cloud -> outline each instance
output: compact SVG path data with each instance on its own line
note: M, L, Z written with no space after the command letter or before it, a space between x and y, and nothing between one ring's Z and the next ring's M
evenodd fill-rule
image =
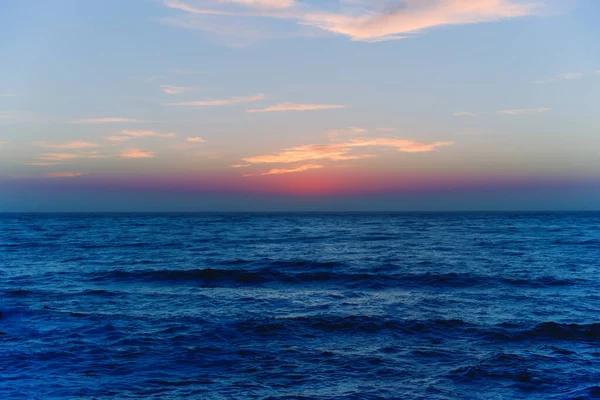
M324 144L315 144L285 149L275 154L243 158L243 161L251 164L268 163L291 163L316 160L323 160L342 161L363 159L375 157L370 154L350 154L353 148L366 147L383 147L394 148L402 152L427 152L435 150L439 147L452 145L452 142L418 142L410 140L391 138L368 138L361 137L352 139L344 143Z
M170 72L174 74L183 75L196 75L203 74L207 73L205 71L187 68L170 68L169 71Z
M83 152L81 153L44 153L37 156L38 159L44 161L55 161L57 162L70 160L78 158L96 159L97 158L108 158L108 156L100 154L97 152Z
M360 134L367 133L367 130L363 128L357 127L350 127L343 129L333 130L326 132L325 135L331 139L336 139L341 136L348 136Z
M522 109L513 109L503 110L495 112L495 114L502 115L523 115L528 114L541 113L551 111L551 108L540 107L542 108ZM458 112L453 114L453 116L460 117L471 117L484 115L491 114L488 112Z
M231 166L233 168L244 168L249 166L252 164L236 164Z
M245 97L234 97L229 99L219 100L212 100L194 101L180 102L166 103L167 106L182 106L205 107L209 107L228 106L241 103L253 102L261 100L265 98L264 94L257 94L257 95Z
M130 140L133 137L123 136L107 136L109 137L104 137L105 140L112 141L117 141L117 142Z
M80 149L100 147L98 144L89 142L81 141L74 141L61 144L52 144L45 142L39 142L33 143L36 145L42 147L60 149Z
M69 123L74 124L101 124L122 123L144 123L149 122L141 120L128 118L112 117L105 117L103 118L94 118L82 119L74 120Z
M49 162L35 162L31 163L27 163L23 165L32 166L52 166L57 165L57 163Z
M61 178L76 177L84 175L83 173L79 172L54 172L46 174L46 177L51 178Z
M550 108L535 108L531 109L514 109L498 111L497 113L499 114L508 115L522 115L527 114L540 113L547 112L551 110Z
M411 153L420 152L430 152L440 147L453 145L453 142L418 142L410 140L391 138L358 138L350 140L347 144L350 147L373 147L375 146L396 148L398 151Z
M45 153L43 154L39 154L37 158L41 160L56 161L62 161L74 159L80 157L76 154L68 153Z
M225 0L225 2L234 3L249 7L261 9L282 9L289 8L295 5L294 0Z
M169 85L160 85L160 90L165 93L173 95L180 94L192 91L194 90L193 88L177 86Z
M303 165L296 167L290 168L276 169L272 169L266 172L259 174L262 175L268 175L283 174L301 172L313 169L320 169L324 167L322 165L314 164L306 164L308 165Z
M380 2L343 2L335 11L335 5L328 4L327 9L314 7L320 3L297 2L290 0L252 0L194 1L197 6L178 0L166 0L163 4L167 7L198 16L203 15L238 17L252 17L284 19L332 33L346 36L355 41L375 42L404 39L410 36L436 27L490 22L532 15L538 12L539 4L510 0L397 0L388 2L388 7L382 7Z
M127 158L152 158L154 157L154 153L150 152L146 152L135 148L129 148L131 149L127 149L123 150L120 154L120 157Z
M164 133L166 134L159 133L155 131L149 130L124 130L120 132L124 135L137 138L144 137L169 137L171 138L177 136L173 133Z
M453 114L453 116L459 117L468 116L476 116L486 114L485 112L481 113L482 112L477 113L473 112L458 112Z
M207 141L199 137L189 137L185 140L188 142L199 143L204 143Z
M546 84L559 81L562 80L570 80L579 79L585 77L585 73L565 73L553 78L550 78L541 80L537 80L533 81L533 83L538 84Z
M291 111L307 111L319 110L338 109L347 107L342 105L335 105L313 104L307 104L287 103L283 103L278 105L268 107L263 109L247 110L247 112L252 113L272 112Z

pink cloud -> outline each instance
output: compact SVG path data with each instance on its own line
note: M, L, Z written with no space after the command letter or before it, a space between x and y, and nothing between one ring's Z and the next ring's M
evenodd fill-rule
M205 107L210 107L229 106L242 103L253 102L261 100L265 98L264 94L257 94L257 95L245 97L234 97L229 99L217 100L188 101L184 102L178 102L166 103L167 106L182 106Z
M155 153L143 151L135 148L129 148L131 149L126 149L124 150L120 153L120 157L127 158L153 158Z
M83 173L79 172L52 172L54 173L50 173L46 174L46 177L51 178L63 178L76 177L84 175Z
M310 104L284 103L276 105L261 109L247 110L247 112L252 113L276 112L289 111L307 111L324 110L345 108L347 106L341 105Z

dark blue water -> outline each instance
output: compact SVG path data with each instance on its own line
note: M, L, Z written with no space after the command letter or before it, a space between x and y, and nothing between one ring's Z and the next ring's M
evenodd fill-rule
M90 398L313 399L577 399L600 398L600 213L499 214L344 214L38 215L0 215L0 399Z

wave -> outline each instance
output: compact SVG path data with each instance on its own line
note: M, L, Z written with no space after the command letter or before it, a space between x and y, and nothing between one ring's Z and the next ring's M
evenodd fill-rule
M362 272L340 272L340 263L284 262L271 262L268 267L241 269L237 268L227 269L212 268L200 269L147 269L129 270L117 269L93 273L90 278L95 281L116 280L120 281L171 282L190 282L213 286L272 284L288 284L293 285L327 283L362 289L380 289L400 287L460 288L481 286L485 287L503 285L537 288L574 285L579 281L549 277L541 277L529 279L518 279L493 276L453 273L427 273L417 274L403 273L389 274ZM235 266L246 263L244 259L228 262L229 265Z
M368 334L417 335L421 338L470 338L490 341L497 343L515 341L569 341L596 342L600 341L600 323L584 324L565 324L554 322L545 322L532 326L525 324L519 324L479 325L459 319L429 319L425 320L397 319L384 316L343 315L317 315L309 316L266 318L253 318L235 322L229 328L242 335L317 335L318 331L324 334ZM221 326L217 329L225 329Z
M553 322L544 322L528 329L522 329L519 325L515 326L508 324L500 324L498 328L486 335L489 339L506 341L515 340L551 340L574 341L600 341L600 323L582 324L569 324Z

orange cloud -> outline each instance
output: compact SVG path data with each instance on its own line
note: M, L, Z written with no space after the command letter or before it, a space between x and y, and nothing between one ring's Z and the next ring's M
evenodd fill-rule
M45 154L40 154L38 155L38 159L42 160L55 161L63 161L77 158L78 156L77 154L65 153L43 153Z
M228 106L241 103L253 102L261 100L265 98L265 94L257 94L257 95L245 97L234 97L229 99L219 100L212 100L194 101L180 102L166 103L167 106L186 106L205 107L209 107Z
M123 136L107 136L109 137L104 137L105 140L112 141L126 141L131 139L131 137Z
M80 119L69 122L75 124L97 124L118 123L144 123L149 121L127 118L111 117L106 117L104 118L98 118Z
M348 136L365 133L369 132L366 129L357 127L349 127L345 129L334 130L328 131L325 135L332 140L337 138L340 136Z
M324 167L322 165L314 164L308 164L306 165L302 165L297 167L284 169L272 169L259 175L266 175L283 174L301 172L313 169L319 169Z
M84 175L83 173L79 172L52 172L54 173L50 173L46 174L46 177L51 178L59 178L76 177Z
M200 137L189 137L185 140L188 142L199 143L204 143L207 141Z
M138 138L143 137L173 137L177 136L173 133L169 133L163 134L153 131L149 130L124 130L121 132L124 136L125 135Z
M81 141L73 141L68 143L60 144L50 144L46 142L35 142L36 145L41 147L61 149L83 149L88 148L101 147L98 144L89 142Z
M132 149L127 149L123 150L120 154L120 157L127 158L152 158L154 157L154 153L150 152L146 152L135 148L130 148Z
M392 147L402 152L408 152L412 153L417 152L427 152L432 151L439 147L453 145L453 142L417 142L409 140L390 138L358 138L350 140L347 144L348 147L371 147L375 146L388 147Z
M252 113L272 112L291 111L311 111L317 110L338 109L347 107L342 105L335 105L313 104L307 104L287 103L283 103L278 105L272 106L262 109L247 110L247 112Z
M352 149L358 147L388 147L395 148L402 152L427 152L435 150L439 147L452 145L452 142L419 142L408 140L389 138L369 138L359 137L347 141L343 143L325 144L316 144L285 149L277 153L270 155L257 156L244 158L243 161L251 164L266 163L291 163L314 160L322 160L343 161L370 158L375 157L370 154L350 154Z

